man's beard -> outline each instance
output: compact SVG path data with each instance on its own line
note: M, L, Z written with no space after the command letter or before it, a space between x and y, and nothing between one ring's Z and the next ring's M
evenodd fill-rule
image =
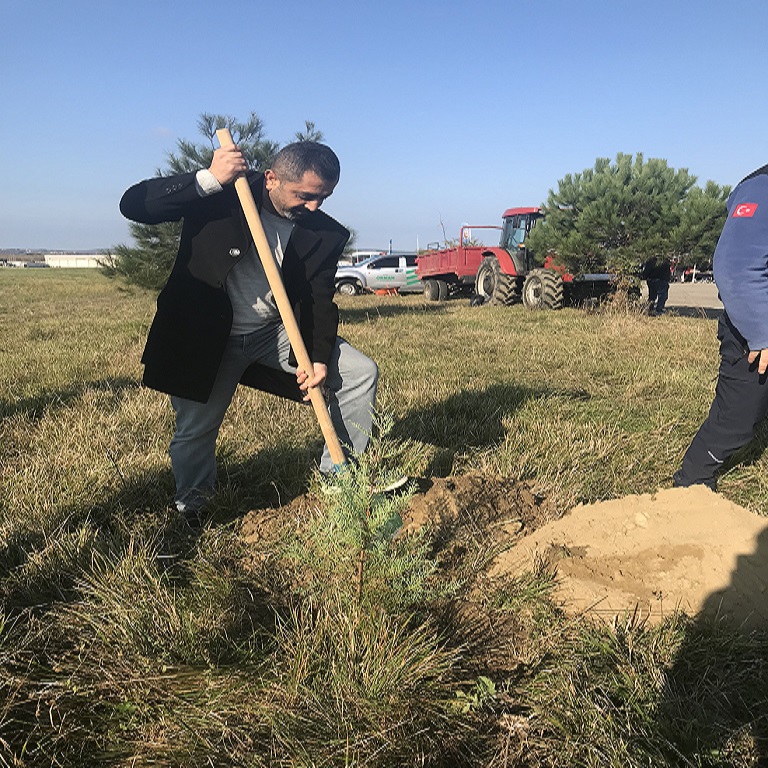
M286 210L283 214L284 218L293 221L297 221L303 219L308 213L304 208L300 208Z

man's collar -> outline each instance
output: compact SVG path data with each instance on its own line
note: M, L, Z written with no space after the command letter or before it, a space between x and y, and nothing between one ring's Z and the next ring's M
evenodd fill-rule
M262 176L262 209L275 216L282 218L275 208L271 200L266 184L266 179Z

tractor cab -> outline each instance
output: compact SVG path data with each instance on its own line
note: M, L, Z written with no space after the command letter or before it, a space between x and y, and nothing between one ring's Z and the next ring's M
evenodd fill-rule
M510 253L518 274L525 274L532 268L531 257L525 244L531 230L544 215L538 207L508 208L503 215L503 226L499 245Z

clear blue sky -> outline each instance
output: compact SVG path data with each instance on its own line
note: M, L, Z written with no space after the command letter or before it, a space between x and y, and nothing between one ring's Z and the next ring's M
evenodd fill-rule
M597 157L615 157L617 151L666 158L674 168L687 168L700 179L731 185L768 160L768 44L768 2L736 3L709 0L581 0L460 0L330 0L326 2L239 0L211 2L153 0L0 0L0 153L3 181L0 187L0 248L100 249L131 240L117 206L123 190L162 167L177 138L197 139L196 120L202 111L245 117L253 110L265 121L268 137L283 144L312 119L342 160L342 182L324 209L359 232L357 247L410 249L442 238L441 218L449 236L457 236L460 224L496 224L506 206L540 204L562 176L591 167Z

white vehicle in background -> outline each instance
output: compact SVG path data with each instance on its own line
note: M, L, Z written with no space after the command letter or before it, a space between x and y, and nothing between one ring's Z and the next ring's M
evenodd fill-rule
M423 284L416 274L417 253L389 254L373 256L353 265L338 264L335 280L337 292L344 295L357 295L366 291L395 290L400 293L409 292L423 292Z

